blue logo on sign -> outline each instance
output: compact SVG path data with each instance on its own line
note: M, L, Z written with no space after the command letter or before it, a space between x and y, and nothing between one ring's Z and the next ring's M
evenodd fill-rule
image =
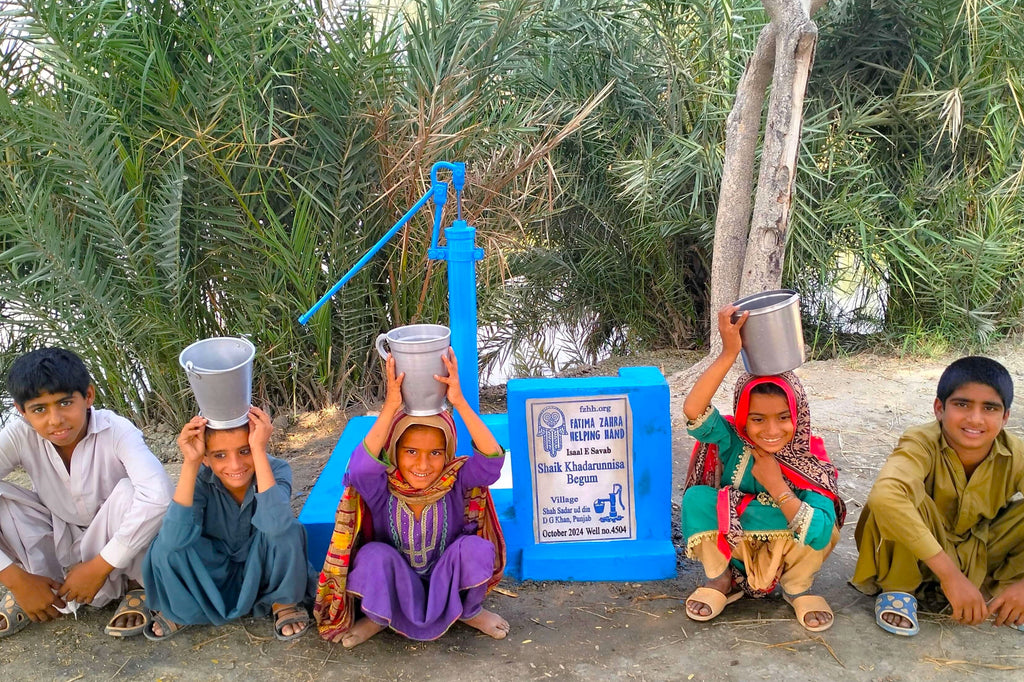
M542 439L544 449L553 459L562 448L562 437L567 435L566 419L564 414L558 407L550 406L543 409L538 417L537 433Z

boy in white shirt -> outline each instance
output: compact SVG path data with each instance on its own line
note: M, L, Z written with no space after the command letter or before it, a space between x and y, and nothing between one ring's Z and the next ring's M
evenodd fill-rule
M173 491L168 476L132 423L108 410L91 408L96 394L87 369L78 355L60 348L42 348L19 357L11 366L6 386L22 418L12 418L0 433L0 479L21 465L30 477L34 491L0 480L0 613L0 638L16 633L32 621L49 621L86 603L98 607L125 597L105 631L114 637L140 634L150 619L141 585L141 566L147 548L159 529Z

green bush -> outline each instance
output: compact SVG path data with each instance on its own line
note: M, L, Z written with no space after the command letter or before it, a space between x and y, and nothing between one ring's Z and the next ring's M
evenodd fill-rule
M544 334L556 323L571 328L580 360L608 350L700 345L706 337L708 273L727 116L740 74L766 18L758 1L517 0L500 3L442 0L323 7L314 0L152 0L22 0L5 5L0 100L0 314L3 324L2 369L23 349L51 342L80 351L94 370L103 403L143 419L182 420L194 409L176 355L190 342L207 336L249 334L257 345L256 400L279 407L305 409L372 398L381 385L370 341L384 328L446 319L445 269L425 256L432 220L419 216L304 328L295 320L427 190L429 165L438 160L465 161L470 172L463 207L488 255L478 268L485 361L508 358L530 343L553 362ZM887 335L981 344L1021 326L1024 121L1020 70L1024 13L1015 2L965 3L846 0L819 12L820 42L808 94L785 276L817 314L806 321L823 348L836 346L839 333L824 292L847 287L851 262L884 292L888 306L881 325ZM521 371L540 371L520 357Z

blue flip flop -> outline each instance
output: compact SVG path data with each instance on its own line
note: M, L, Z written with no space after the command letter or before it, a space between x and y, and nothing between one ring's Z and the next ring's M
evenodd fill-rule
M919 625L917 613L918 605L916 598L910 593L896 591L889 591L878 594L875 604L875 612L876 624L885 631L902 636L913 636L919 633ZM902 616L912 623L911 627L899 627L885 621L881 616L888 613Z

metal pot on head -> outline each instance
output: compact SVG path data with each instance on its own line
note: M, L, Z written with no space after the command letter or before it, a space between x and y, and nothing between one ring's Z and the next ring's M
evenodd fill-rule
M396 374L406 373L401 388L405 413L416 416L426 416L439 413L444 410L447 386L435 379L434 375L449 376L441 357L450 346L451 334L449 327L433 324L417 324L399 327L378 336L376 340L376 349L382 358L387 358L386 344L395 360Z
M200 415L208 419L208 429L231 429L247 423L252 391L252 370L255 348L247 339L234 337L215 337L198 341L188 346L179 356L179 363L185 371L199 407Z
M804 362L804 346L798 293L792 290L783 289L768 291L744 297L734 303L740 310L749 312L748 318L740 330L742 345L741 355L746 369L749 373L760 376L776 375L799 367Z

